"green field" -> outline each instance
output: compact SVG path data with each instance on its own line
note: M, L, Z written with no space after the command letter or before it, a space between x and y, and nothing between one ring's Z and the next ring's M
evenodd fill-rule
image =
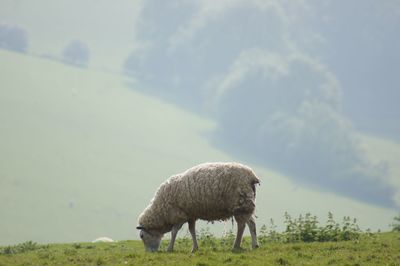
M199 163L210 161L234 161L239 160L215 148L206 137L217 125L212 119L201 117L162 100L140 93L133 88L141 84L127 86L135 82L119 74L93 69L79 68L27 54L22 54L0 50L0 71L1 75L0 106L0 245L11 245L30 240L40 243L68 243L91 241L99 237L106 236L115 240L138 239L136 225L138 216L149 202L160 183L170 176ZM395 214L394 210L366 204L332 194L303 187L290 181L287 177L275 171L242 161L253 168L262 181L257 190L257 224L259 228L273 218L278 226L282 226L282 213L286 211L295 214L311 212L323 218L329 210L339 217L347 215L358 218L363 230L370 228L374 231L385 228ZM382 154L389 145L393 147L390 153L397 159L399 147L389 143L382 150L372 149L370 154ZM209 229L218 236L229 224L216 223ZM206 223L199 223L200 230Z
M129 239L137 237L136 224L137 217L148 203L159 184L176 172L205 161L230 160L227 156L213 148L202 135L213 128L213 123L169 104L136 92L126 85L127 80L123 76L90 69L84 69L37 57L0 50L0 68L2 84L0 90L0 245L16 244L29 239L40 243L86 241L105 236L115 239Z
M194 254L190 254L190 241L179 239L176 244L176 250L172 253L165 252L166 240L162 244L163 251L156 253L145 253L142 243L138 241L123 241L112 243L84 243L37 245L30 243L25 243L25 248L9 247L8 252L20 252L15 254L0 254L0 265L204 265L330 265L400 265L400 233L381 233L379 234L363 234L357 241L352 241L313 243L266 243L256 250L250 250L250 240L245 238L242 245L244 250L238 253L230 252L230 247L217 238L214 242L200 241L200 250ZM3 246L2 253L5 249Z

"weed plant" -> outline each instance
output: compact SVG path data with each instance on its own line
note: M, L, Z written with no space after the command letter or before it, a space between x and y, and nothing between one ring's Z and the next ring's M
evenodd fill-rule
M259 240L261 244L268 242L282 242L286 243L309 242L319 242L357 240L362 232L359 227L356 219L353 219L348 216L344 217L341 224L337 223L334 219L332 213L328 213L328 220L324 226L320 226L320 223L315 215L308 213L301 215L297 218L292 218L286 211L284 218L285 230L282 232L277 232L273 220L271 219L269 229L266 225L262 225L260 229Z
M400 214L392 219L395 221L391 224L389 225L392 227L392 231L396 232L400 232Z
M7 246L2 248L0 248L0 254L14 254L23 253L39 249L44 249L48 248L48 245L38 245L37 243L30 241L26 241L26 242L11 246Z
M273 219L271 219L268 226L264 224L259 229L258 240L261 245L268 243L288 243L311 242L333 242L355 240L359 239L362 232L359 227L356 219L353 219L348 216L343 217L341 224L335 221L332 213L328 212L328 218L325 225L321 226L316 216L309 213L301 215L297 218L294 218L286 212L284 215L285 230L279 233ZM197 236L200 248L215 251L231 250L235 237L235 232L231 229L223 233L222 237L218 238L211 233L209 227L201 228ZM191 237L188 230L185 235L176 240L176 249L183 250L190 250L192 243ZM169 241L162 241L161 250L166 250ZM248 243L248 239L244 238L242 244L245 247ZM370 232L366 231L364 235L374 235Z

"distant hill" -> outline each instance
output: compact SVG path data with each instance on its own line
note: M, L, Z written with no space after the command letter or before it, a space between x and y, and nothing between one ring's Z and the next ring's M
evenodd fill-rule
M196 116L173 105L137 92L127 85L133 83L122 76L89 69L78 68L52 60L0 50L0 214L0 245L9 245L30 240L41 243L91 241L103 235L116 240L127 239L137 239L136 225L137 217L152 197L159 184L171 175L184 170L198 163L209 161L232 161L236 159L212 147L205 136L216 127L215 122ZM249 163L261 179L261 185L257 189L257 225L268 224L270 217L282 228L282 215L286 210L294 214L312 212L320 217L325 217L329 210L341 217L350 215L359 219L360 226L375 230L389 224L395 212L322 191L307 189L291 182L284 175ZM203 226L209 226L216 236L221 236L224 230L230 230L233 225L229 222L218 226L200 224L199 229ZM393 145L376 142L375 146L370 146L370 154L376 153L382 145ZM393 154L399 150L393 147Z
M170 175L203 161L216 160L226 160L227 156L210 147L202 134L213 127L213 123L186 112L169 104L140 94L125 86L121 76L77 68L52 61L0 50L1 87L0 92L0 208L1 212L0 227L0 244L16 243L30 239L40 242L75 241L88 241L105 234L115 239L127 239L136 237L135 229L137 216L148 203L158 185Z

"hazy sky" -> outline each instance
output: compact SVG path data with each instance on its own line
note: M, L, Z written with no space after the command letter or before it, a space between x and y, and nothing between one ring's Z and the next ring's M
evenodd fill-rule
M89 70L105 69L125 76L123 81L133 89L157 98L164 102L211 121L216 125L201 136L215 149L228 155L214 158L241 160L274 173L271 181L275 180L281 189L290 194L303 197L306 203L314 194L340 197L330 201L330 207L344 199L351 199L349 206L369 206L371 211L398 210L400 206L400 107L398 103L400 96L400 2L396 0L356 0L344 1L292 0L283 1L273 0L150 0L124 1L68 0L56 1L0 0L0 24L18 26L26 30L28 38L28 54L61 58L63 49L73 40L79 40L90 49ZM88 97L93 105L105 97L100 90L103 85L89 83L94 91ZM110 105L108 116L118 115L121 107ZM275 176L283 176L291 181L290 189L285 190L286 183ZM131 99L119 90L116 99ZM79 84L70 87L73 95ZM208 156L188 157L206 160ZM124 158L124 167L130 168Z
M193 1L162 1L152 0L143 5L135 38L146 45L131 55L128 65L134 76L147 85L146 90L196 112L210 116L218 121L218 128L212 137L215 145L244 159L248 159L287 174L299 183L318 186L322 189L388 207L400 206L400 179L392 174L392 166L383 160L378 163L370 161L361 147L359 134L371 134L398 141L400 108L396 102L400 95L398 88L399 60L399 4L395 1L349 1L345 3L337 1Z

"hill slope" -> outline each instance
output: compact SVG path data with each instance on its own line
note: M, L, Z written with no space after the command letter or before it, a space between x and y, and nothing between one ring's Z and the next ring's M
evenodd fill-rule
M103 235L110 236L115 239L126 239L136 235L135 229L137 216L144 207L159 184L178 169L182 170L200 162L212 160L226 160L226 156L210 147L201 134L213 127L212 123L161 101L136 93L124 85L124 79L119 76L91 70L81 69L42 59L0 50L0 69L2 84L0 91L0 208L1 212L0 227L0 244L8 244L31 240L42 242L88 241Z
M210 161L230 161L235 159L211 146L203 134L215 127L214 122L194 115L165 102L138 93L129 88L122 76L88 69L80 69L52 61L0 50L0 69L1 77L0 102L0 245L8 245L31 240L41 243L89 241L101 236L107 236L117 240L137 238L137 233L135 229L137 217L150 200L157 187L169 176L201 162ZM257 224L259 228L273 218L280 227L282 214L287 211L295 215L310 212L324 218L329 210L340 218L347 215L358 218L362 228L385 229L395 214L394 210L383 209L329 193L308 189L293 183L281 174L250 164L262 180L257 193ZM214 226L209 228L219 236L229 225Z

